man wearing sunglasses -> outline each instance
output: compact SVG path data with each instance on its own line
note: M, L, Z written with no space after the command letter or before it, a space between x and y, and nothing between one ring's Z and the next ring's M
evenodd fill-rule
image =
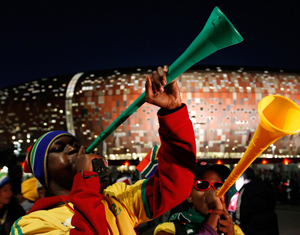
M232 234L242 235L243 233L239 227L234 225L232 219L228 213L224 198L220 199L216 196L217 189L219 190L230 173L230 171L226 166L220 165L213 165L207 161L198 161L196 165L195 181L190 195L185 202L181 205L183 210L172 215L169 222L161 224L155 229L154 235L178 234L183 235L183 234L204 235L215 235L219 234L234 235Z

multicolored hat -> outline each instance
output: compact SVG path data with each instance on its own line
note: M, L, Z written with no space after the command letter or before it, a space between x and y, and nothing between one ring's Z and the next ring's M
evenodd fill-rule
M69 133L65 131L51 131L41 136L29 150L28 148L28 153L25 161L24 168L24 172L29 173L33 173L34 175L40 182L44 187L48 188L47 167L47 158L49 149L52 143L57 139L63 136L70 136L77 139L76 137Z
M5 184L9 182L9 178L7 176L3 175L2 177L1 175L0 182L0 188L5 185Z

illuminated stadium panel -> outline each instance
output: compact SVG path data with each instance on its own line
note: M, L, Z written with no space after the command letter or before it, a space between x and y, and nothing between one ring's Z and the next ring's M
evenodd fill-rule
M16 154L24 154L29 146L42 134L51 130L66 130L76 135L84 145L89 146L103 130L104 130L144 91L145 75L151 73L152 69L136 68L110 71L102 71L88 72L43 79L0 90L0 149L8 149L13 142ZM219 158L239 158L247 147L258 125L259 117L257 110L258 102L265 96L275 94L283 95L300 105L300 74L249 70L241 68L237 69L198 69L194 67L177 78L182 94L183 102L188 105L190 117L194 125L198 157ZM156 144L161 144L158 134L157 107L152 105L144 104L106 139L96 150L110 159L134 159L142 157ZM266 148L264 157L291 157L300 155L300 141L299 134L283 137L274 143L273 152L272 147Z

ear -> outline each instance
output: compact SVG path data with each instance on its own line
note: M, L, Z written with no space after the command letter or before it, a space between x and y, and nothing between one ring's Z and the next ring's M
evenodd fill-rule
M189 203L193 203L192 195L190 195L187 199L187 200Z

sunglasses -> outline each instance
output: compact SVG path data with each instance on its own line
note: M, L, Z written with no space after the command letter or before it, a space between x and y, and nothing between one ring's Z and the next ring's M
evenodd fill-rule
M206 191L210 189L210 187L213 187L214 190L217 190L221 188L223 184L223 182L218 181L212 182L212 183L206 180L199 180L195 181L195 182L193 187L197 189L199 191Z

